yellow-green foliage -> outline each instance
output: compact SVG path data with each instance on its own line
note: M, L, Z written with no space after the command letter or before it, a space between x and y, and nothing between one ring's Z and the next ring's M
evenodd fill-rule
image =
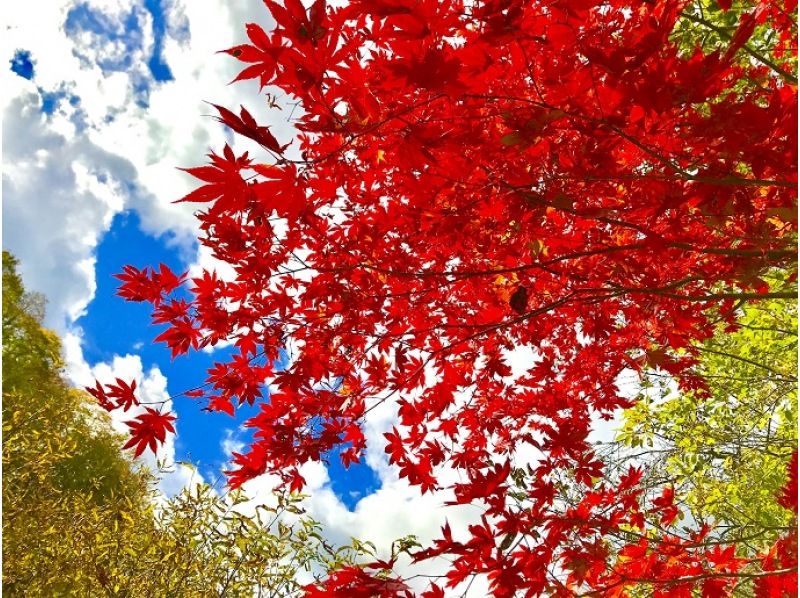
M90 531L99 524L111 529L122 511L142 511L147 500L147 481L144 474L135 472L119 450L119 440L111 432L107 421L89 405L83 393L69 388L60 377L60 343L57 336L41 327L41 300L25 293L15 269L15 259L3 253L3 591L9 595L47 595L74 594L83 591L94 574L90 569L93 559L86 559L86 551L96 551Z
M154 480L149 473L137 469L120 451L120 438L113 434L106 415L93 407L87 394L68 387L60 377L60 344L57 336L41 327L42 301L25 293L11 256L3 253L3 596L108 596L123 597L292 596L299 592L297 571L306 571L306 582L329 569L351 562L367 548L362 544L336 549L323 542L318 524L301 513L297 497L272 496L273 508L260 507L245 514L242 495L220 496L205 485L199 485L170 500L155 497L151 490Z
M781 532L780 528L791 524L792 514L777 503L776 498L786 479L786 465L797 443L797 308L794 301L758 301L744 306L739 328L733 332L722 329L700 348L700 361L695 373L705 377L711 393L706 398L690 392L677 392L674 386L653 374L638 404L624 413L624 425L617 439L643 454L662 478L673 483L684 507L695 520L718 524L729 530L730 537L749 538L743 545L756 550L766 548Z
M716 0L693 0L684 6L682 12L683 18L679 19L672 34L672 39L686 54L693 53L698 45L705 54L718 50L725 52L729 46L743 15L754 11L759 3L754 0L739 0L732 2L729 10L722 10ZM754 61L768 67L773 75L780 76L784 73L792 77L796 77L797 59L793 53L777 51L777 47L780 41L769 19L764 19L762 23L758 24L744 47L736 54L735 61L742 63L748 63ZM784 10L786 14L790 15L796 12L787 1ZM740 85L759 85L758 81L741 81Z

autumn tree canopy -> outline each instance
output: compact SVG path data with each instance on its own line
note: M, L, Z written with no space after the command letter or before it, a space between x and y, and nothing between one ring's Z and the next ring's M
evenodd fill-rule
M695 396L710 395L709 383L694 367L719 324L733 326L745 303L796 298L796 24L794 4L777 0L752 3L663 1L353 0L340 7L265 0L275 29L246 25L250 43L225 50L245 65L237 80L255 79L270 97L287 97L297 135L280 140L245 107L214 107L221 123L253 143L251 151L237 156L228 145L210 154L208 165L185 169L201 183L180 201L197 203L203 243L236 274L226 281L209 271L191 280L166 270L129 266L120 276L122 297L153 303L153 322L167 326L158 338L176 356L224 341L235 343L235 355L210 369L202 387L185 393L215 410L232 413L243 402L260 404L261 412L248 422L256 437L229 474L232 487L266 472L278 473L294 490L304 487L298 466L338 454L345 465L358 461L366 445L360 422L379 404L396 403L400 421L386 436L386 452L402 476L425 492L447 488L456 503L473 503L484 513L467 540L455 540L448 529L416 558L444 555L453 562L447 577L429 585L428 597L479 573L488 575L494 595L625 595L628 587L645 580L669 595L734 593L747 560L730 541L714 540L714 525L676 526L681 512L670 484L644 492L642 467L613 478L587 439L593 422L634 404L616 384L621 372L658 368ZM405 586L355 569L330 578L325 595L399 595ZM137 452L165 438L172 417L155 407L129 424ZM133 388L102 383L93 392L109 410L136 400ZM780 580L796 570L789 539L771 576ZM558 498L565 479L580 490L574 507ZM529 355L523 373L512 373L510 354ZM273 367L282 350L291 355L285 370ZM525 476L523 498L512 481Z

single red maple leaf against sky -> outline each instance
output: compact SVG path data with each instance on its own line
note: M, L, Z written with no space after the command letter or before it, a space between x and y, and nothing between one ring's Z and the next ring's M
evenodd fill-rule
M155 409L145 406L145 412L125 424L130 428L130 438L122 448L134 448L134 455L139 456L147 448L155 453L159 444L165 443L167 432L174 433L175 429L172 423L176 418L171 413L161 413Z

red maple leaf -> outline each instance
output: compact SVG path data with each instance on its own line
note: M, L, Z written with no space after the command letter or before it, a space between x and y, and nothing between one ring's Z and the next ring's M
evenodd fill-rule
M130 429L130 437L122 449L135 448L134 455L138 457L147 447L155 454L159 445L165 443L167 432L174 433L175 429L172 422L177 418L170 413L161 413L155 409L146 406L144 412L132 420L125 422Z
M257 142L265 148L277 154L282 155L288 145L282 147L266 126L259 126L249 112L242 106L239 118L232 112L223 107L213 104L211 105L219 111L220 115L217 119L229 127L234 131Z
M177 356L188 352L190 348L195 349L199 348L201 332L199 328L194 325L193 320L188 317L181 317L172 321L169 328L160 334L155 339L156 342L165 342L171 351L171 356L173 359Z
M130 384L119 378L116 378L115 384L107 385L107 393L110 398L116 399L116 408L121 408L127 412L130 408L139 404L139 402L135 395L137 383L134 379Z
M787 466L787 480L781 491L778 501L783 507L793 510L796 514L798 511L798 451L795 449Z
M85 390L95 398L100 406L107 411L113 410L117 407L110 399L106 391L99 381L95 381L96 383L95 387L84 387Z
M247 184L241 177L240 172L243 168L249 167L250 162L246 151L242 156L236 157L230 147L226 144L222 157L212 152L208 156L212 163L208 166L181 169L206 183L175 202L215 202L210 213L218 214L230 209L241 209L247 204L250 194Z
M260 26L250 22L246 27L247 34L254 45L238 45L223 51L243 62L254 63L242 70L233 81L259 78L262 89L274 76L277 65L277 61L282 51L281 46L272 44L269 38Z

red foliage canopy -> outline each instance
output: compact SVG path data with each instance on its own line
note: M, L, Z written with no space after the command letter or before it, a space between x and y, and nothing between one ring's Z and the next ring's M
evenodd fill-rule
M611 481L587 440L592 421L628 404L615 383L620 371L658 365L692 389L703 383L682 374L719 319L732 319L738 302L761 297L793 297L793 291L771 291L758 275L793 261L796 193L796 79L770 60L736 60L758 24L770 21L779 53L793 51L793 7L770 1L744 11L726 46L712 53L682 51L670 37L686 6L681 1L353 0L341 8L266 0L275 30L246 25L251 43L226 50L247 65L238 77L278 88L300 103L296 140L279 140L247 112L216 107L221 122L256 144L263 157L212 152L209 165L186 170L203 184L181 200L201 203L202 242L237 274L226 282L209 272L189 282L190 302L169 295L182 280L166 271L126 269L120 295L154 303L156 321L169 326L160 337L176 355L228 338L238 347L234 358L211 369L205 394L209 409L230 412L243 401L260 403L253 445L235 457L232 486L271 471L301 488L298 466L338 449L345 464L358 460L366 444L360 423L376 405L395 400L400 422L386 437L390 461L422 492L442 488L441 468L458 470L460 481L450 485L455 502L481 505L485 513L466 541L455 541L448 530L417 558L447 555L454 561L444 583L453 586L475 573L488 573L494 595L572 595L590 590L614 597L636 580L650 580L672 596L728 594L743 564L732 547L707 544L705 526L687 537L670 528L678 513L669 487L647 499L636 468ZM362 572L346 570L331 578L330 590L397 593ZM525 373L512 378L508 352L528 346L534 354ZM555 497L565 476L582 488L579 500L567 507ZM512 477L527 472L525 499L512 498ZM271 371L282 350L291 352L288 368ZM519 450L535 449L538 459L521 467ZM437 584L426 595L443 595ZM264 398L265 382L276 390Z

